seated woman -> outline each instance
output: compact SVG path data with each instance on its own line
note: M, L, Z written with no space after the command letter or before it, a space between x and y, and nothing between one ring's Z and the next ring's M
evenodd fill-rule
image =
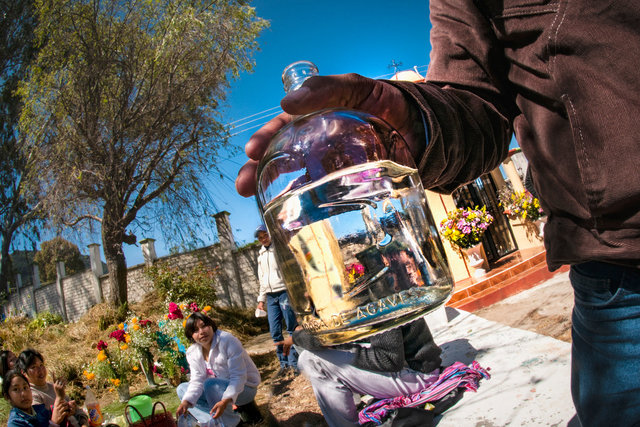
M47 370L45 366L43 356L37 351L33 349L26 349L20 353L16 366L25 374L29 381L32 391L34 404L44 404L48 407L53 406L56 396L53 382L47 382ZM65 397L71 409L71 415L68 420L70 427L88 427L88 416L81 408L77 406L76 402ZM62 385L64 391L64 383Z
M7 427L62 427L67 425L66 419L69 415L69 406L64 399L64 387L55 389L57 394L52 411L43 404L33 404L32 394L28 379L23 373L16 369L8 371L3 379L2 392L5 399L9 402L12 407L9 416Z
M241 421L240 414L232 409L233 403L240 408L245 405L252 406L261 379L258 370L239 340L230 333L218 329L213 319L201 312L195 312L186 320L185 335L193 343L187 350L186 355L191 374L191 382L180 384L176 390L181 402L176 412L178 417L189 410L202 425L212 418L221 421L225 427L236 427Z

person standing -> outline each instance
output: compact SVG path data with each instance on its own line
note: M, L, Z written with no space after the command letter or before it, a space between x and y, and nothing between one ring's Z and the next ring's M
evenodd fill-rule
M298 324L295 314L290 304L289 297L275 257L275 250L265 226L261 225L255 230L255 236L262 246L258 256L258 275L260 285L257 308L267 312L270 332L273 341L276 345L276 351L280 364L278 375L284 374L289 369L298 374L298 354L294 348L287 355L283 354L283 344L277 344L284 340L282 329L282 320L286 325L287 332L291 335Z

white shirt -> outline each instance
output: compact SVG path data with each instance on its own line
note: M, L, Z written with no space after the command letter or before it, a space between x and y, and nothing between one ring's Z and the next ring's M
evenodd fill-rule
M257 387L261 380L258 369L238 339L228 332L217 330L212 339L211 348L209 353L208 362L204 359L201 345L197 343L192 344L187 350L186 355L190 370L190 382L183 399L195 405L202 393L205 380L209 377L207 368L211 368L217 378L228 380L229 383L221 399L230 398L234 404L238 396L246 386Z
M272 244L267 248L262 246L259 252L258 259L258 275L260 286L258 300L258 302L266 302L266 294L278 292L286 290L286 287L279 270L275 256L275 252L274 245Z

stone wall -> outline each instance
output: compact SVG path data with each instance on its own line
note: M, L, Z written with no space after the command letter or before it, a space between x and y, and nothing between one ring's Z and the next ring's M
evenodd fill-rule
M257 273L257 260L259 245L253 245L238 249L229 240L228 214L223 213L217 221L218 227L225 226L226 220L227 240L213 245L187 252L156 258L152 239L147 239L143 245L142 251L145 258L145 263L129 267L127 277L129 302L140 302L146 294L153 290L153 284L144 274L145 267L161 262L187 272L201 262L206 268L217 269L216 281L211 285L216 294L220 305L243 308L250 308L256 305L259 288ZM59 277L56 282L43 286L35 285L22 287L11 292L9 300L2 308L6 315L33 315L46 311L68 317L67 321L76 321L92 307L100 302L109 300L111 291L108 281L108 274L103 274L101 260L92 260L91 265L99 271L90 269L74 275ZM95 258L99 251L91 249L91 256ZM58 289L58 281L62 292L62 298Z

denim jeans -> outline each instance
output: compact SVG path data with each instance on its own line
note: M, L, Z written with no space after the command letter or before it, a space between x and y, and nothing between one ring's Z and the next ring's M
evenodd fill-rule
M199 425L206 425L211 420L210 411L215 404L222 399L223 394L229 384L228 380L217 378L208 378L204 383L204 387L203 392L197 402L189 411L198 421ZM233 411L232 405L230 403L226 408L224 413L218 418L216 423L212 422L213 425L218 425L226 427L234 427L239 423L241 419L239 414ZM257 390L255 387L251 387L245 386L244 390L238 395L235 405L243 405L249 403L254 400ZM188 387L189 383L180 383L176 390L178 396L181 402Z
M282 320L284 319L288 333L292 334L297 325L296 316L290 304L287 292L282 290L281 292L267 294L267 311L270 333L274 342L283 341L282 326ZM281 368L291 367L297 370L297 364L298 354L292 346L288 357L283 355L283 345L276 346L276 351L280 364Z
M590 262L571 266L570 279L576 295L572 318L572 367L571 390L578 417L583 427L598 426L632 426L640 424L640 270L601 262Z

